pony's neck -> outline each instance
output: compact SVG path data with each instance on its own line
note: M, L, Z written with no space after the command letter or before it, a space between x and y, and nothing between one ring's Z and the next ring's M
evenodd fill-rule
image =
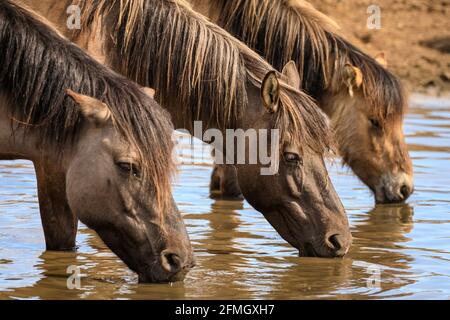
M19 159L30 160L34 159L33 147L37 140L26 136L25 130L13 121L12 117L8 116L10 108L6 98L4 96L0 96L0 112L3 116L0 117L0 160L15 160Z
M188 0L194 10L199 13L209 18L212 22L217 23L220 17L217 11L214 7L215 4L214 1L208 0Z
M42 16L59 32L66 37L74 42L79 46L87 50L91 56L101 64L105 64L106 56L100 44L104 42L103 41L100 29L101 21L97 21L93 23L93 27L91 31L87 33L83 33L78 37L74 39L74 32L68 28L69 14L67 11L68 7L72 4L73 0L20 0L21 4L33 9L38 14Z
M32 9L43 17L49 22L60 32L65 36L69 36L70 32L69 28L67 26L69 15L67 14L67 10L69 6L72 2L72 0L20 0L20 4L23 6L27 6Z
M97 19L99 20L94 21L91 29L81 33L75 38L72 34L70 39L79 46L87 51L91 57L101 64L111 68L115 67L109 63L103 45L106 42L105 35L102 31L101 23L102 25L101 19ZM51 0L49 1L55 1Z
M220 130L225 137L227 129L242 129L246 130L253 127L262 117L263 111L260 100L260 88L256 86L250 81L248 80L245 85L246 89L246 94L248 103L239 106L238 114L236 118L233 119L233 123L230 123L224 128L220 119L216 122L207 117L202 112L198 118L192 112L183 112L183 109L177 104L161 104L171 115L172 122L176 130L187 130L191 135L195 135L197 133L196 128L198 129L198 123L195 127L195 122L201 122L202 135L208 130ZM158 96L154 97L158 100Z
M24 124L10 116L12 108L11 107L4 96L0 96L0 125L0 160L29 160L35 162L41 161L44 157L48 161L62 164L66 161L57 161L59 160L64 160L60 158L60 150L47 146L43 150L42 140L39 136L38 129L28 128Z

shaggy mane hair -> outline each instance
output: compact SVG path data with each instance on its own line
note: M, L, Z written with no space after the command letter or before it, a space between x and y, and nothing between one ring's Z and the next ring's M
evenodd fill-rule
M82 33L90 30L100 21L106 41L105 50L109 64L115 67L123 74L143 85L156 88L161 105L179 109L181 113L192 115L193 119L207 121L209 126L222 129L233 128L242 111L248 104L247 85L251 83L260 88L265 75L274 69L257 54L227 32L191 9L184 0L160 0L156 1L130 0L111 1L107 0L94 0L82 3L83 19ZM281 137L290 137L291 141L298 142L299 146L309 147L313 150L322 154L331 148L331 135L327 120L309 96L289 86L282 75L277 73L281 81L280 108L273 127L280 129Z
M399 79L379 64L372 58L337 34L338 27L335 22L315 9L307 1L298 0L210 0L214 5L214 10L218 13L219 19L218 24L243 41L263 56L277 69L281 70L285 64L291 60L296 62L302 81L302 89L318 100L326 90L335 91L342 87L342 82L336 83L335 79L347 62L361 69L364 76L362 90L371 112L382 123L391 119L402 118L407 108L407 98ZM194 3L200 0L190 0Z

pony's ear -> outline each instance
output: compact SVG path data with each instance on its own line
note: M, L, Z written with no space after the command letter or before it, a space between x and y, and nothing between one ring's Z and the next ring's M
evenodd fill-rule
M280 85L275 71L270 71L266 76L263 81L261 91L261 95L264 106L269 113L274 113L278 111L279 97Z
M301 83L301 81L299 73L296 65L294 61L290 60L284 67L282 71L282 73L288 80L289 85L297 89L300 89Z
M151 97L153 99L154 99L156 91L152 88L147 87L143 87L142 89L144 93Z
M377 54L374 58L380 65L386 68L387 68L388 65L385 53L383 52L381 52Z
M91 122L97 126L104 126L111 118L111 112L106 104L92 97L76 93L68 88L67 95L73 99L80 108L81 112L85 119Z
M346 85L348 88L350 96L353 97L354 95L354 91L355 87L356 89L360 88L363 82L363 76L362 71L358 68L350 64L346 64L344 67L343 73L344 77L344 81Z

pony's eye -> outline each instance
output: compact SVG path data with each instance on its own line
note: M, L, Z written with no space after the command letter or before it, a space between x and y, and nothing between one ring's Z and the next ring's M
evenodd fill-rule
M304 163L298 154L286 152L284 155L284 157L285 161L292 164L301 165Z
M382 128L381 127L380 122L377 120L373 119L369 119L370 122L373 128L378 129Z
M121 162L117 164L121 171L127 174L130 174L137 178L141 177L140 176L140 173L138 168L134 164L125 162Z

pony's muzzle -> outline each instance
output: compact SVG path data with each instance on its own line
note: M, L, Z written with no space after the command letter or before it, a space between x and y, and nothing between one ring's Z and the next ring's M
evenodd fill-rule
M333 258L342 258L347 254L350 249L352 242L352 238L351 234L345 234L331 233L331 235L324 237L322 241L310 242L306 242L303 247L303 249L299 253L300 257L310 257Z
M326 242L333 257L344 257L347 253L348 252L351 245L351 240L349 241L344 235L338 234L334 234L330 236L329 236Z
M414 191L414 188L415 187L404 184L400 189L400 192L402 196L404 201L407 200Z
M162 269L169 274L177 274L181 272L185 272L190 269L194 267L195 263L186 258L179 252L176 250L165 249L167 250L162 251L160 256Z
M179 255L179 254L172 252L168 250L166 250L161 253L161 263L163 268L166 272L173 273L177 273L181 271L182 269L182 261Z
M376 189L376 200L377 204L381 204L402 203L406 201L414 192L414 188L412 176L405 173L401 173L395 176L391 175L387 175L382 177L380 185Z

